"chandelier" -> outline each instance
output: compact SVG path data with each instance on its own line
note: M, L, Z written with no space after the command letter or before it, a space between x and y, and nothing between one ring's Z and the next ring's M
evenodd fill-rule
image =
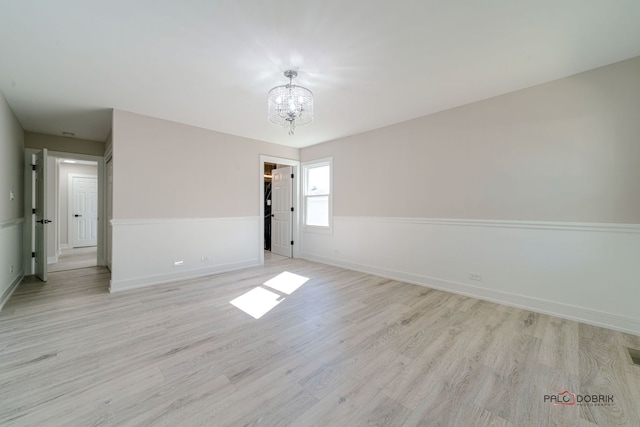
M292 70L288 70L284 72L284 76L290 80L288 84L275 87L268 92L268 117L271 122L289 128L289 135L293 135L296 126L301 126L309 123L313 121L314 112L313 108L313 95L311 91L303 87L292 84L292 79L297 77L297 72Z

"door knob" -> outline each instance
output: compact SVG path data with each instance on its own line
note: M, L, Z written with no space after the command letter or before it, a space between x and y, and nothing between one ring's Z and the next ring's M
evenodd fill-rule
M74 217L82 217L82 215L76 214L75 213Z

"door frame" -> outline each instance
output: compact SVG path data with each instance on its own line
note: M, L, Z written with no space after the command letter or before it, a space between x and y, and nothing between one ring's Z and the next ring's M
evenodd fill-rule
M300 214L299 203L300 199L299 195L300 181L300 161L296 160L264 155L260 155L259 168L259 209L260 213L259 226L259 264L264 266L264 173L265 163L273 163L292 167L294 176L292 184L292 203L294 210L292 217L292 239L294 242L292 253L293 258L300 258L301 254L300 241Z
M293 225L292 221L295 210L291 211L293 195L293 179L291 175L295 175L293 166L281 165L271 171L271 216L270 220L271 224L271 252L280 255L292 258L294 245L289 242L294 240L292 235ZM281 222L286 219L286 226ZM267 221L267 215L265 215L265 221L265 225ZM285 187L288 191L282 191ZM286 234L286 238L282 238L284 234ZM274 240L274 233L276 237Z
M98 192L98 209L99 221L98 228L97 265L102 267L106 265L106 179L105 156L100 156L48 150L48 156L53 157L74 160L79 160L92 161L97 163ZM42 149L25 148L25 224L23 245L24 255L24 262L23 266L26 276L34 273L34 264L31 254L33 250L35 226L31 210L33 205L33 198L35 194L35 189L31 167L33 155Z
M73 233L72 229L73 225L73 220L71 214L73 210L73 194L72 196L73 188L73 178L93 178L98 179L97 175L75 174L68 174L68 181L68 212L69 214L67 220L67 241L72 249L73 247ZM100 181L98 180L97 184L98 190L100 185ZM100 214L100 212L97 213Z
M31 176L36 178L33 185L32 206L32 221L40 217L39 221L33 221L33 239L34 243L32 248L34 269L33 273L43 282L47 282L48 262L48 230L50 227L45 226L52 222L48 218L50 211L48 208L48 203L49 193L48 188L49 184L48 164L49 162L47 149L42 149L32 156L33 166ZM36 222L42 223L39 227ZM42 167L37 167L39 163Z

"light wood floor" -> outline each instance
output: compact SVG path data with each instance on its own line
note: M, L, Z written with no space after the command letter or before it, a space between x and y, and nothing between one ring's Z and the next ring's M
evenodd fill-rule
M88 426L93 425L228 426L344 426L373 425L406 426L640 426L640 368L631 365L623 347L640 348L640 338L608 330L320 264L269 256L267 266L115 294L107 293L109 272L97 267L50 274L48 284L26 278L0 313L0 426ZM258 320L228 303L263 283L285 271L308 277L308 281L289 296L278 291L280 303ZM566 390L581 394L613 395L614 406L556 406L543 402L544 396Z
M48 264L48 272L62 271L81 268L92 267L97 266L97 247L87 247L85 248L81 248L63 249L58 258L58 262L53 264Z

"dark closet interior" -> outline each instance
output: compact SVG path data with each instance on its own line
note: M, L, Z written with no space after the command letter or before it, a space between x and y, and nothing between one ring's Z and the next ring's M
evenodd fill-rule
M264 172L264 197L263 201L264 205L264 250L271 251L271 208L272 170L276 168L276 164L265 163Z

